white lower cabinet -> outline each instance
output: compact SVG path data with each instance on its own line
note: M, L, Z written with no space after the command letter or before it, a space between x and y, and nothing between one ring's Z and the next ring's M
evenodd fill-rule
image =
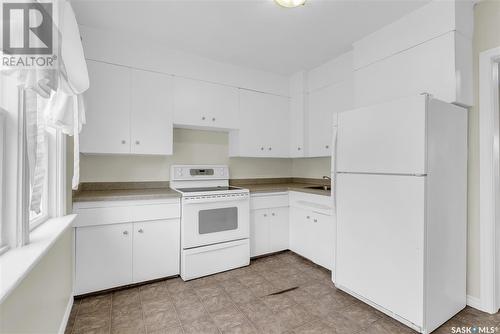
M334 259L334 244L335 240L334 233L334 217L316 212L306 209L294 207L290 207L290 250L328 269L333 269Z
M179 273L180 259L180 255L178 256L180 248L180 224L178 219L142 222L133 224L133 281L138 282L165 277L176 275Z
M290 250L305 257L310 259L313 253L312 236L310 229L311 225L307 222L310 218L310 213L306 210L298 208L292 207L290 209Z
M252 210L251 212L250 241L250 251L252 257L285 250L289 248L289 221L288 207L280 207L278 208L273 208Z
M321 266L332 270L334 265L335 235L335 218L332 211L331 197L304 193L291 192L287 193L270 193L251 196L250 231L250 252L252 257L268 254L289 249Z
M82 294L155 279L179 274L180 250L180 219L168 219L164 220L82 227L77 227L75 233L76 294Z
M133 224L131 223L122 224L82 227L76 229L75 238L76 256L75 260L76 270L75 274L76 294L81 294L115 287L132 283L132 278Z
M75 294L79 295L145 281L176 275L180 273L180 208L179 199L165 202L147 203L139 201L123 206L118 202L98 203L75 203L74 212L78 215L75 221Z

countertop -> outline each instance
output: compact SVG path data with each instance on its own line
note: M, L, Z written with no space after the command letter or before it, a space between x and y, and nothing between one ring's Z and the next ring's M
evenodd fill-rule
M113 182L101 182L99 183L84 183L80 184L79 190L73 192L73 202L115 201L126 200L145 200L156 199L181 198L181 194L169 188L169 182L121 182L117 183ZM267 179L242 179L230 180L231 185L249 189L250 193L266 193L292 191L296 191L326 196L331 196L331 190L309 189L307 187L326 184L327 181L320 179L286 178L275 178Z
M311 189L306 187L329 184L329 181L320 179L289 178L284 178L282 179L259 179L231 180L229 184L236 186L249 189L250 193L266 193L277 192L296 191L326 196L331 196L331 190Z
M181 197L180 193L169 188L168 182L130 182L110 183L104 182L102 183L86 183L80 184L79 190L73 192L73 202L113 201L128 200L147 200L156 199L179 198Z

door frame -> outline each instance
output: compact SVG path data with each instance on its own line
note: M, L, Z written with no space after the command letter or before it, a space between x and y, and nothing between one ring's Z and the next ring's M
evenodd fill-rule
M496 235L497 231L500 227L500 179L499 120L499 78L500 46L483 52L479 55L479 148L480 168L479 183L480 243L479 247L480 253L480 299L478 307L483 311L495 314L499 308L498 294L500 289L499 283L497 250L500 245L500 241Z

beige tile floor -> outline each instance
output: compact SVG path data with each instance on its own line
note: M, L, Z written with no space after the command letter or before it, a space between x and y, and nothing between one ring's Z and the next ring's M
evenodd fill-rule
M69 321L66 333L78 334L85 333L155 334L180 333L286 333L293 334L332 333L364 333L371 334L414 333L413 331L372 308L335 288L330 279L330 272L290 252L286 252L252 261L250 266L187 282L183 282L179 277L141 286L76 300ZM451 326L500 326L500 314L489 315L470 308L466 308L434 333L451 333ZM299 287L295 290L275 295L271 294L293 287Z

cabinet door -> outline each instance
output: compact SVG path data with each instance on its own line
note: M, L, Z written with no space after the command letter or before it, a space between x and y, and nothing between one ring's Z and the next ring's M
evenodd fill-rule
M134 223L133 230L134 237L133 266L133 278L134 282L140 282L179 274L180 268L180 221L177 219L164 220L143 222Z
M339 112L351 109L353 105L352 79L332 85L310 93L308 98L306 139L307 145L307 150L306 155L310 157L330 156L332 151L332 131L333 127L336 123L336 117L333 115Z
M305 152L304 147L304 136L305 124L304 120L305 98L304 93L296 96L291 96L290 101L290 157L304 157Z
M290 240L290 249L296 253L307 258L311 258L311 245L309 245L310 240L310 228L309 224L310 218L310 213L306 210L294 207L290 207L290 225L289 230Z
M288 98L281 97L268 94L240 89L240 108L239 112L240 124L240 129L238 133L238 146L236 150L240 156L273 157L285 157L289 155L289 135Z
M333 268L334 256L334 217L332 216L324 215L316 213L312 213L311 218L312 223L311 228L312 236L314 241L311 245L312 249L311 260L316 263L330 270Z
M267 156L272 157L290 157L290 129L289 98L279 96L275 96L266 94L262 94L267 104L265 120L267 124L266 128L269 132L265 135L268 139L268 147Z
M87 62L91 85L85 94L86 110L86 124L83 128L80 140L80 149L82 153L113 153L122 154L130 152L130 108L131 84L130 69L126 67L113 65L89 60Z
M269 252L276 252L288 249L289 247L289 207L283 207L281 208L274 208L270 209L269 235Z
M82 294L111 288L132 283L132 224L128 223L126 224L118 224L98 226L76 228L75 248L76 286L76 294Z
M269 214L267 209L262 209L258 210L252 210L250 214L250 253L251 257L265 254L269 252Z
M171 155L173 143L173 93L172 78L167 75L146 71L136 70L132 70L132 88L131 129L131 152L138 154Z
M207 82L177 77L174 78L174 123L179 125L199 127L210 127L232 129L238 128L238 90L237 88L220 85Z

